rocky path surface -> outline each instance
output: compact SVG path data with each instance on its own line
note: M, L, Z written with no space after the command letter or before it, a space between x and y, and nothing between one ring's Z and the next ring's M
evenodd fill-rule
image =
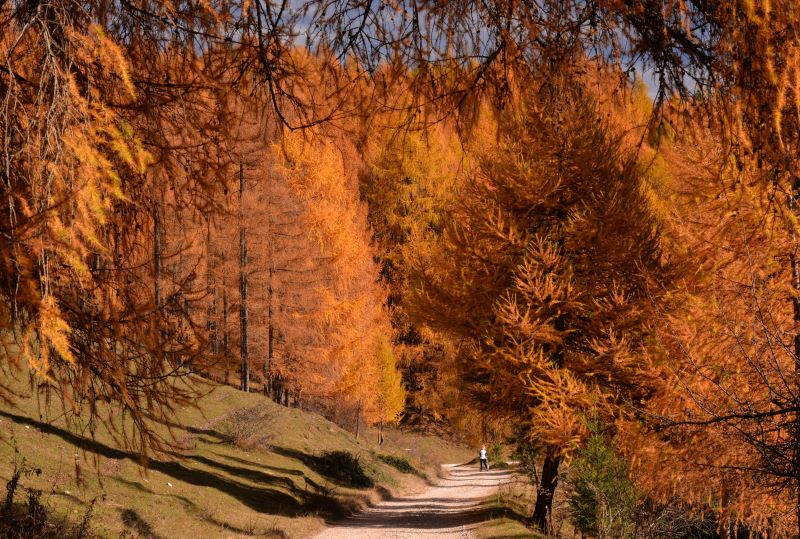
M349 518L317 535L315 539L376 539L380 538L401 539L421 537L452 538L466 539L474 537L474 530L490 518L490 509L480 507L482 501L496 491L500 485L512 479L512 473L502 470L478 471L475 466L446 466L447 478L439 480L438 484L417 495L386 501Z

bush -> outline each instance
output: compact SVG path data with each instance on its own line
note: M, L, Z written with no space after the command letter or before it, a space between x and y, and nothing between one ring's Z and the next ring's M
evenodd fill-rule
M578 452L569 470L566 481L569 487L568 502L571 509L573 523L581 532L600 538L609 537L620 538L631 537L635 532L639 494L627 476L627 464L616 452L613 446L607 442L601 432L595 432L589 439L585 447Z
M41 469L28 466L23 458L20 464L15 460L12 475L6 486L6 496L3 504L0 508L0 537L7 539L35 539L66 538L87 539L92 536L89 530L89 524L95 500L90 503L80 523L74 527L62 519L54 519L48 513L48 509L42 501L42 490L30 488L23 488L20 482L23 478L42 474ZM20 502L15 499L20 491L27 492L27 498L24 502Z
M381 461L403 473L419 475L419 473L409 462L406 458L392 455L380 454L376 456Z
M499 463L504 462L503 457L504 448L502 444L492 444L489 448L487 456L489 461L495 463Z
M219 425L219 431L228 441L241 448L248 451L258 447L267 447L274 436L272 427L276 419L263 407L257 406L250 408L235 410L226 416Z
M322 453L317 459L317 471L322 474L346 486L350 486L360 488L369 488L374 486L374 482L365 472L357 456L345 451L331 451Z

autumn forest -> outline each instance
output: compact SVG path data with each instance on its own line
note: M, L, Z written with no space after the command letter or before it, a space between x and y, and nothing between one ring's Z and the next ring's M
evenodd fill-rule
M317 0L0 0L0 403L11 419L23 386L40 406L56 407L66 432L94 440L97 429L109 429L114 446L135 455L142 471L176 451L183 411L224 388L259 395L263 402L320 415L356 437L384 445L384 432L421 432L502 453L532 489L524 524L538 537L799 537L800 527L800 11L793 0ZM570 536L553 518L558 503L569 507ZM9 462L0 462L2 482L13 480ZM0 520L13 513L11 487Z

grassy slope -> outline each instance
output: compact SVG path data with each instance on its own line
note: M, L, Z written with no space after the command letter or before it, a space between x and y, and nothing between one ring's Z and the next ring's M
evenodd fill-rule
M376 458L377 452L406 456L414 466L431 476L440 462L468 460L472 453L436 439L389 431L387 443L378 451L374 432L367 432L368 440L356 441L352 435L319 416L279 406L259 395L242 393L230 387L220 387L199 402L200 408L180 411L176 433L184 452L182 458L153 460L147 473L143 473L135 456L117 448L108 433L98 431L94 441L71 434L57 418L57 408L41 410L35 398L20 399L15 406L0 406L0 480L4 484L11 475L15 449L31 464L42 469L42 476L25 478L23 486L44 489L46 502L59 514L78 519L84 514L89 501L102 494L96 503L91 528L103 536L116 537L126 530L135 537L310 537L323 526L326 519L334 518L351 509L378 499L381 489L405 493L425 488L424 481L413 475L400 473ZM368 474L379 484L377 489L352 489L335 483L315 471L314 455L330 450L344 450L358 455ZM228 414L235 410L255 407L262 409L264 441L248 452L238 447L221 434Z
M504 539L519 538L544 538L544 536L533 531L523 523L524 515L531 515L533 508L531 501L535 499L535 487L522 476L518 476L515 480L500 487L497 493L484 502L484 506L489 509L488 514L493 515L493 519L477 530L478 539L500 538Z

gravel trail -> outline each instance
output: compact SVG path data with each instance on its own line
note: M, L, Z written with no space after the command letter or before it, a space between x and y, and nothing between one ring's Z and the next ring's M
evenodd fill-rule
M444 467L449 477L439 480L439 484L417 495L385 501L351 517L317 535L315 539L401 539L421 537L452 538L466 539L474 537L473 531L490 517L489 510L479 507L481 502L496 491L500 485L513 479L512 473L505 470L492 470L481 472L474 466L460 466L451 465Z

